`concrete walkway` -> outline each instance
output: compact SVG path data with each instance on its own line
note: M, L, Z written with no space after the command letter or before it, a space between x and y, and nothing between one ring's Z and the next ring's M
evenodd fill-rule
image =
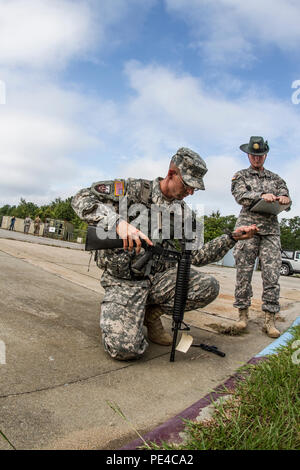
M241 336L225 336L217 333L216 325L234 322L237 313L232 307L235 270L210 264L200 270L214 274L221 284L221 296L204 311L191 312L187 316L192 326L191 333L196 341L217 345L227 356L222 358L193 347L185 354L177 352L174 364L169 362L170 349L151 344L141 360L134 362L118 362L111 359L104 353L100 338L99 321L100 302L103 294L99 281L99 271L93 260L88 272L89 255L81 250L40 244L37 236L33 242L0 238L0 345L5 346L5 361L0 362L0 429L18 449L118 449L135 439L136 435L124 420L109 407L108 401L116 403L139 432L144 434L181 412L204 396L234 373L237 369L273 341L261 332L262 316L259 308L261 289L260 273L254 273L254 288L255 296L248 333ZM282 331L286 330L299 314L300 298L300 278L281 278L283 319L277 324ZM9 444L0 437L0 449L9 449ZM171 328L170 318L164 318L166 327Z
M80 250L84 250L84 244L81 244L73 242L69 242L49 237L36 236L15 231L11 231L4 229L0 229L0 238L4 238L9 239L29 242L32 243L68 248L76 249Z

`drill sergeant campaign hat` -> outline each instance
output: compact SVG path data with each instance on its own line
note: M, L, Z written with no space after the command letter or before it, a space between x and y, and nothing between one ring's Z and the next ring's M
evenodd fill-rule
M172 156L171 162L180 170L182 179L184 183L191 187L195 189L205 190L203 178L207 171L206 163L200 156L200 155L193 151L188 148L183 148L179 149L173 157Z
M248 144L244 144L240 146L240 149L244 152L248 154L261 156L266 154L269 152L269 148L268 141L264 141L263 137L257 136L251 136Z

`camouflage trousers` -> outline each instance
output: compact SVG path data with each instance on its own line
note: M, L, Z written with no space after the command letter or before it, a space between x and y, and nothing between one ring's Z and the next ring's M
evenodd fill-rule
M117 278L104 273L101 279L101 283L105 290L105 294L101 306L100 326L105 350L115 359L122 360L138 359L145 351L148 345L143 332L143 327L146 305L159 305L165 314L172 315L174 302L177 268L171 268L164 272L149 276L149 279L141 280L126 280ZM192 268L190 273L190 277L186 311L203 307L211 302L219 295L219 284L217 280Z
M262 310L272 313L277 313L280 309L279 301L280 289L279 281L281 262L281 250L280 237L276 235L266 235L264 236L254 236L252 239L240 241L234 246L234 254L236 265L236 276L235 299L234 307L245 309L251 305L251 298L253 294L251 283L256 258L259 257L261 270L261 275L263 283L262 304Z

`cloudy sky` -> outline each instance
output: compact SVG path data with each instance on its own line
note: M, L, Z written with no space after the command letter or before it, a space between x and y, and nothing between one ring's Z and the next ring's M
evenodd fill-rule
M300 21L300 1L294 0L173 0L0 0L0 205L18 203L21 197L39 204L50 202L56 197L68 197L95 181L118 178L139 177L151 179L166 174L170 157L182 146L191 147L205 159L209 170L205 178L207 190L187 199L192 204L204 203L206 213L219 209L223 216L240 212L230 193L231 178L236 171L249 166L247 156L239 150L239 145L248 141L251 135L261 135L268 139L271 148L265 167L281 175L287 182L294 202L292 211L283 216L290 217L300 214L300 131L300 63L299 59Z

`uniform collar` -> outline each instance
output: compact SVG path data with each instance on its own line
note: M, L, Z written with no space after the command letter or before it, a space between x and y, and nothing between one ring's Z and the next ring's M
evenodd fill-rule
M267 170L265 168L261 171L260 171L253 169L251 165L250 166L248 169L249 172L254 175L265 176L267 176Z
M160 183L163 179L162 177L158 177L153 181L152 194L152 199L153 203L158 204L170 204L176 200L171 200L165 197L162 192L160 188Z

